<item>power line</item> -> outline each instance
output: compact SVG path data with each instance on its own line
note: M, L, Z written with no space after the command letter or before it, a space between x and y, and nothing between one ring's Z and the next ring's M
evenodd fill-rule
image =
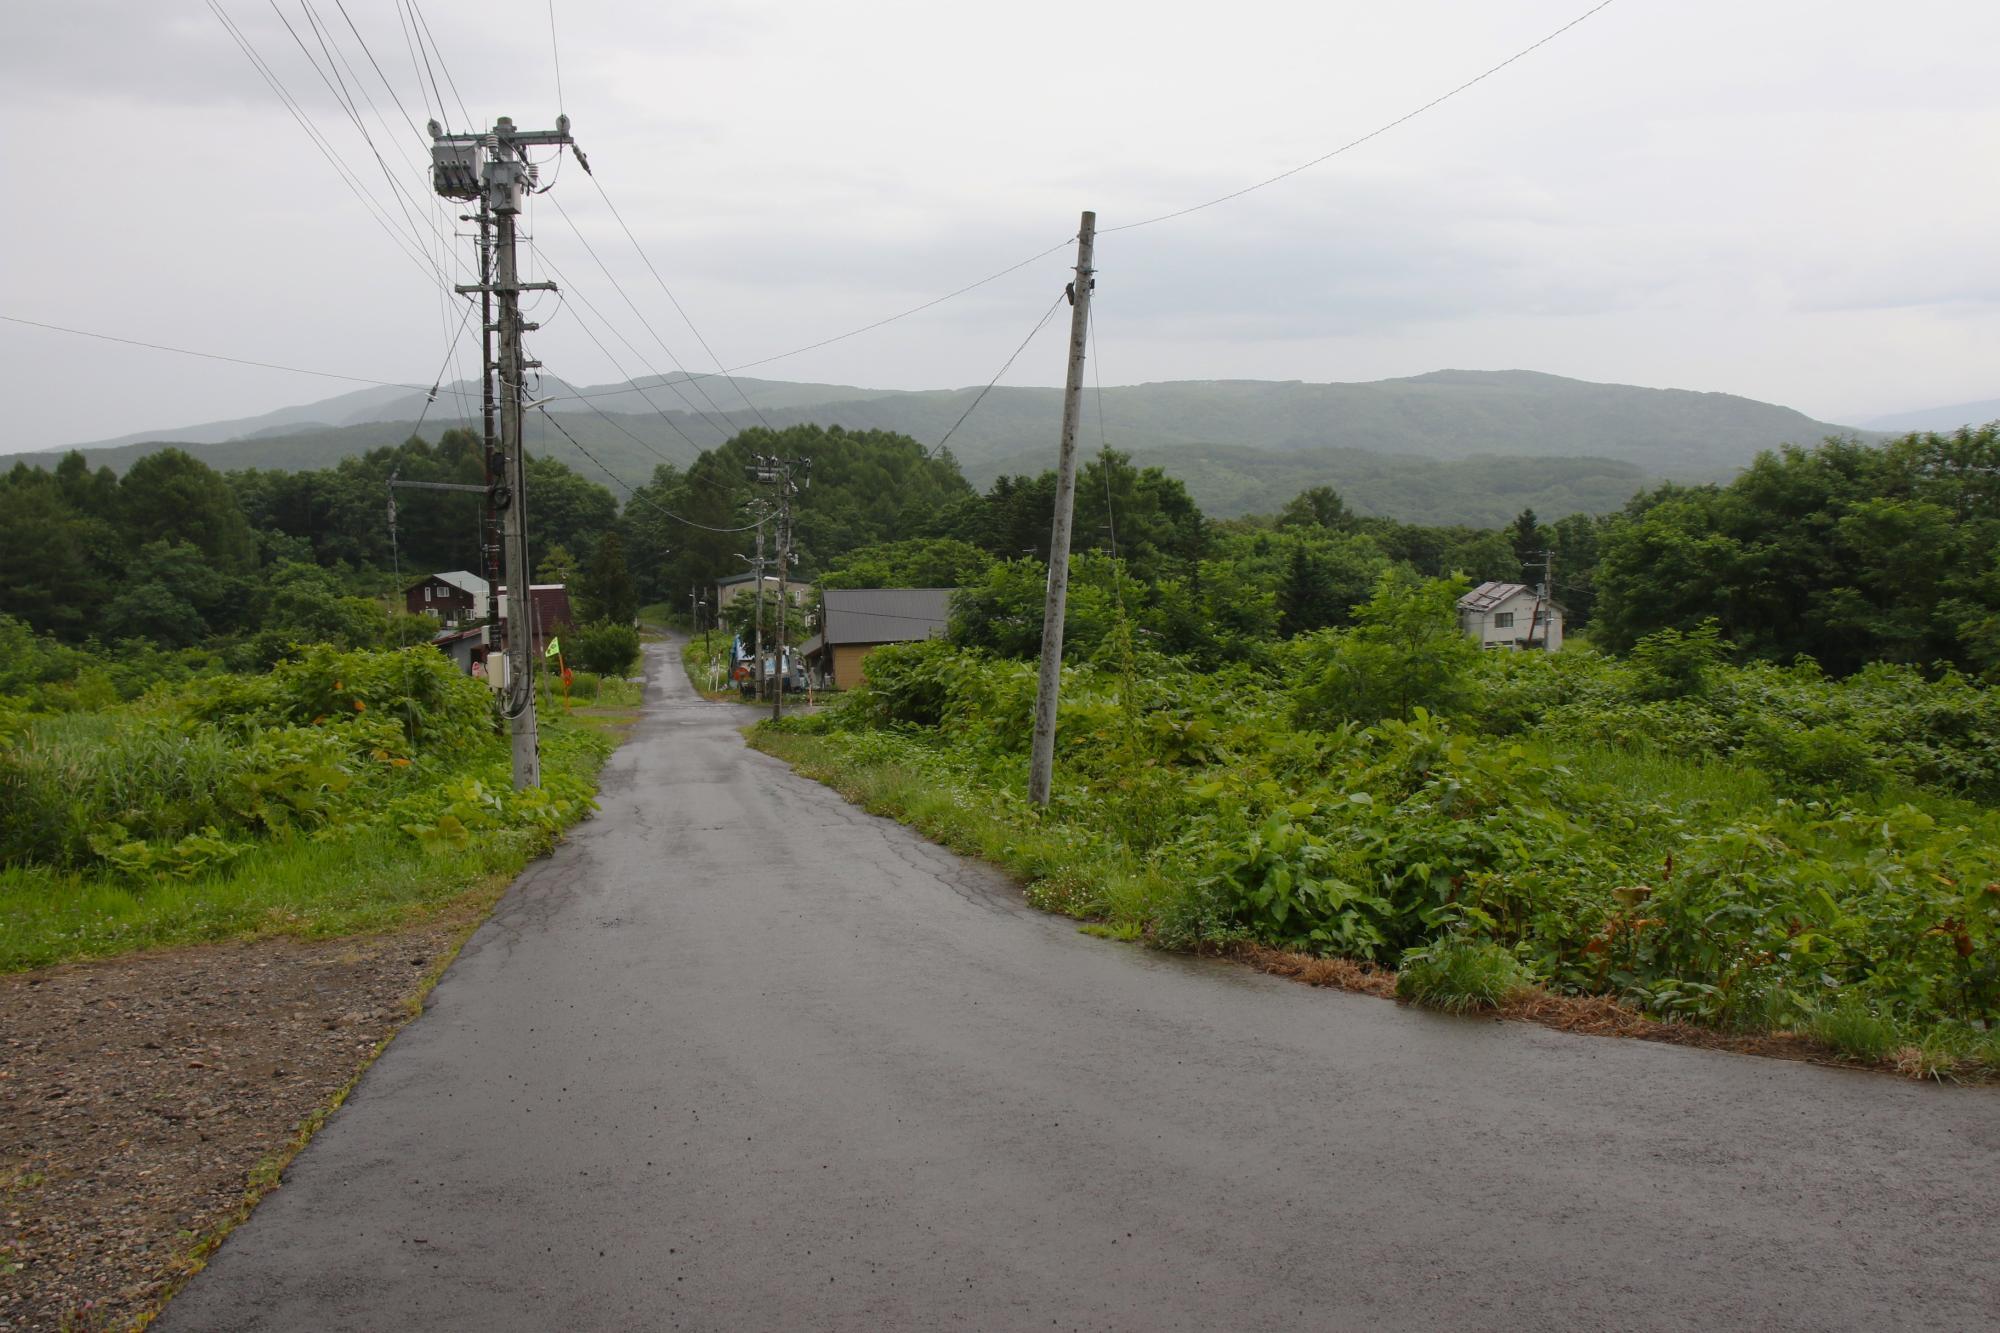
M447 86L451 88L454 100L459 104L464 124L470 129L477 124L466 108L452 77L447 64L417 0L405 0L415 22L420 25L421 33L419 41L428 38L431 51L437 55L437 67L444 72ZM439 101L442 110L442 97Z
M428 386L363 377L248 359L138 340L68 327L4 314L0 314L0 320L12 323L132 346L260 368L376 386L401 388L425 393ZM461 397L470 396L454 389L449 391Z
M475 307L468 298L459 326L448 344L446 355L411 434L419 434L430 407L437 397L445 371L451 367L461 337Z
M698 342L733 389L767 429L773 428L757 406L729 374L721 358L715 353L662 277L596 176L592 173L590 179L613 216L644 263Z
M671 364L685 377L689 374L677 357L652 326L630 295L611 273L600 257L569 216L559 201L551 201L566 224L577 238L593 261L639 320L642 325L667 355ZM717 406L704 389L697 382L695 386L697 391L712 410L719 414L728 426L725 437L739 432L740 428L728 414ZM688 399L687 401L685 394L680 394L684 401L688 402L691 409L706 419L706 415ZM543 263L548 264L546 256L542 255ZM640 355L635 347L632 349L635 355ZM645 358L641 356L642 364L646 363ZM549 265L552 271L554 265ZM710 420L709 425L715 424ZM649 370L654 368L648 365ZM632 347L628 341L627 346Z
M431 114L432 100L435 96L436 116L440 122L448 121L448 115L432 69L428 50L423 47L420 34L416 29L414 16L405 16L405 0L397 0L397 15L405 37L406 47L409 51L421 95L425 97L426 113ZM422 59L422 70L416 71L419 52ZM429 81L429 94L424 93L426 75Z
M592 330L580 312L573 312L573 316L579 327L626 381L626 387L603 394L591 395L574 394L557 396L553 401L561 401L629 392L637 392L655 414L661 417L690 447L700 452L701 448L672 417L655 402L651 396L622 365ZM624 341L626 345L657 378L667 383L669 388L674 388L673 383L655 371L610 321L603 316L601 311L552 264L543 255L543 263L565 287L565 296L573 296L595 315L614 336ZM704 424L716 429L723 438L717 443L726 442L730 432L722 431L706 418L702 417ZM684 402L688 401L684 394L679 394Z
M1616 1L1601 0L1597 4L1545 36L1482 72L1409 112L1320 156L1248 186L1200 203L1138 221L1101 229L1105 233L1135 229L1178 218L1228 202L1286 179L1341 155L1390 131L1455 97L1555 40Z
M906 310L804 346L739 364L717 374L731 374L813 351L863 334L920 313L989 284L1043 258L1068 248L1075 238L1073 234L1060 242L989 275ZM713 377L709 375L690 376L696 379Z
M360 46L379 79L420 144L428 144L420 127L401 102L400 97L382 69L362 35L344 6L344 0L334 0L336 7Z
M555 18L554 0L548 0L548 11L551 45L558 99L558 112L566 112Z
M930 459L942 452L949 440L964 423L1034 338L1046 325L1064 298L1064 293L1060 292L1023 340L939 442L935 448L926 452L925 458Z
M1100 431L1100 460L1106 496L1107 529L1110 542L1110 554L1115 561L1118 557L1114 503L1108 455L1110 451L1104 424L1101 373L1097 340L1095 334L1095 302L1086 312L1087 334L1090 346L1090 362L1095 385L1096 414ZM1122 608L1122 580L1117 587Z
M731 528L714 527L676 514L653 501L625 482L579 443L544 406L540 415L551 425L580 453L626 491L630 500L644 504L671 519L691 527L714 533L731 534L752 530L761 525L757 523Z
M402 253L447 290L452 285L440 269L421 250L413 250L385 213L360 183L358 175L347 164L293 94L217 0L205 0L209 8L249 61L343 182Z
M426 244L423 230L410 214L411 201L377 148L349 94L314 14L306 0L301 0L301 6L326 57L327 69L323 70L289 20L278 7L277 0L266 0L316 74L340 107L345 111L382 172L407 223L421 246ZM442 286L451 286L449 278L439 268L438 279Z

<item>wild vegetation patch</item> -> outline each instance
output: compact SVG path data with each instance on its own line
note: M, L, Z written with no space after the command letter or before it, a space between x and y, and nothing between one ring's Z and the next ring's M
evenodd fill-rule
M1269 948L1394 972L1403 997L1444 1008L1508 1007L1525 994L1607 998L1656 1019L1742 1033L1800 1032L1853 1057L1947 1077L1990 1075L2000 1004L2000 819L1984 804L1999 715L1987 690L1959 676L1880 666L1838 681L1806 667L1734 666L1703 635L1673 635L1622 661L1587 653L1479 655L1431 628L1448 617L1453 587L1387 576L1352 626L1284 644L1276 667L1204 670L1145 651L1115 622L1092 661L1065 667L1055 795L1044 812L1024 800L1032 665L938 642L882 649L869 656L869 684L828 714L759 728L759 743L949 844L1014 869L1034 903L1180 949Z
M522 865L591 807L595 771L614 741L553 711L543 731L544 777L541 788L513 790L506 743L496 732L490 693L430 648L344 652L321 646L260 675L209 675L98 710L26 715L0 750L0 967L20 968L129 948L275 930L322 934L379 927L445 900L479 877Z

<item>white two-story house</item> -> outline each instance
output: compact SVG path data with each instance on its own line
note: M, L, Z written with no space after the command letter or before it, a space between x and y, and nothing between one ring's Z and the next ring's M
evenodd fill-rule
M1487 649L1535 649L1555 652L1562 646L1563 609L1546 595L1546 589L1517 583L1487 582L1477 586L1457 601L1460 628Z

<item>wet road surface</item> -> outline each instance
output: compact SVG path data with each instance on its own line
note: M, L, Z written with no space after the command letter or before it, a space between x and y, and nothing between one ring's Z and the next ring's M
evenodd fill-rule
M521 878L405 1031L258 1210L165 1314L164 1330L481 1329L1975 1329L2000 1325L2000 1096L1772 1061L1440 1016L1079 936L1073 924L1029 910L1003 877L858 810L740 742L748 710L695 697L671 649L654 648L645 720L607 768L599 816Z

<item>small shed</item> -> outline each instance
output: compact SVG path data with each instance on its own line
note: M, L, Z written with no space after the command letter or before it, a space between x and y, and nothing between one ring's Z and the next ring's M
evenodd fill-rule
M952 588L882 588L878 589L828 589L823 592L824 622L820 633L805 644L806 655L837 690L851 688L864 682L863 660L869 651L882 645L944 637L948 623Z
M485 660L487 653L488 628L476 626L457 630L444 630L432 638L432 645L449 656L462 674L472 674L474 665Z

